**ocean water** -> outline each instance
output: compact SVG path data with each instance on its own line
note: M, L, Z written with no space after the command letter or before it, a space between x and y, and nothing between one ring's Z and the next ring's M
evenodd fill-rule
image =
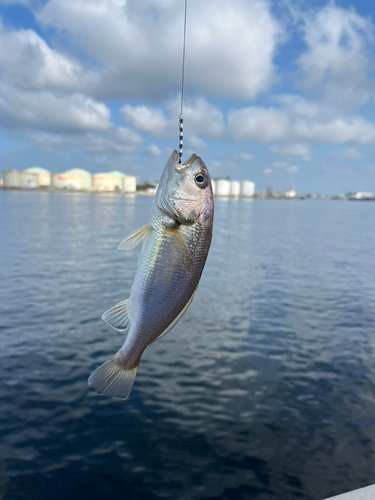
M0 500L160 500L315 500L375 483L375 203L330 201L216 200L213 242L198 292L187 314L172 332L145 351L130 399L123 401L98 396L86 383L89 373L121 347L123 336L100 320L102 312L129 295L139 252L116 252L118 243L128 232L147 223L152 201L150 197L99 196L73 193L65 194L0 192Z

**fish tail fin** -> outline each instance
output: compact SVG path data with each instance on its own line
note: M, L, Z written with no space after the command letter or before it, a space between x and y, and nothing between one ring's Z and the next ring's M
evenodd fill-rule
M90 376L87 383L94 388L99 394L123 399L127 399L132 389L137 371L139 365L129 370L124 365L116 356L109 360L97 368Z

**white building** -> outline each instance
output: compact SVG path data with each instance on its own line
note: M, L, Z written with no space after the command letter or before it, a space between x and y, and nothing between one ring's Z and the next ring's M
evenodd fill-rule
M85 189L86 184L86 180L85 176L76 173L72 173L71 171L63 173L57 174L53 174L51 181L52 188L57 189L67 189L80 190Z
M99 173L92 175L92 186L93 190L98 191L112 192L115 191L123 191L123 180L125 176L124 174L118 171L110 171L112 172Z
M230 194L230 186L231 184L229 180L223 179L219 179L217 180L216 181L216 188L215 195L218 196L229 196Z
M296 192L294 186L291 186L287 191L286 190L284 194L286 198L294 198L296 196Z
M253 197L255 192L255 183L251 181L246 181L246 180L241 182L240 192L240 196L243 197Z
M20 188L21 186L21 172L15 169L8 169L10 170L5 170L3 173L3 187L8 188Z
M137 184L136 177L132 176L128 176L126 174L123 178L123 191L127 193L132 193L136 192L136 188Z
M240 189L241 185L239 181L232 181L230 184L230 195L234 197L236 197L240 196Z
M31 167L22 172L21 177L21 181L22 187L30 187L29 184L35 182L36 185L42 187L47 187L51 185L51 176L50 172L46 169L36 166L35 167ZM36 179L35 175L37 177L37 181Z

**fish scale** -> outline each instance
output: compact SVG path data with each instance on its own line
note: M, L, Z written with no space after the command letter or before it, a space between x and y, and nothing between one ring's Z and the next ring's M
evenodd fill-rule
M177 323L185 313L192 301L200 279L211 243L214 208L211 182L207 168L202 160L193 154L188 161L180 164L178 152L174 151L164 168L154 200L151 212L150 223L132 233L120 243L119 249L132 249L142 241L143 245L129 299L119 303L103 314L103 318L110 326L127 334L126 340L115 356L95 370L90 376L88 382L98 393L126 399L131 391L142 354L148 345L166 335Z

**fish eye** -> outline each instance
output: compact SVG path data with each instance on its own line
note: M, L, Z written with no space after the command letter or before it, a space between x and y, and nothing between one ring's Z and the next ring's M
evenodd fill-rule
M203 188L207 186L208 182L207 176L202 173L198 173L195 177L195 182L198 187Z

